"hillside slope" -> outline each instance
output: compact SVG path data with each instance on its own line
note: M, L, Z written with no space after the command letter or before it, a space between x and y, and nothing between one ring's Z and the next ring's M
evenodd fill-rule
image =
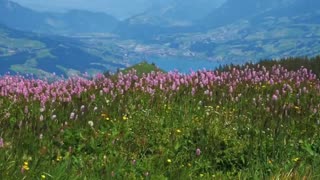
M5 25L11 28L27 31L39 32L48 34L49 33L57 34L66 33L76 33L103 32L110 32L114 29L118 22L118 20L112 16L104 13L98 13L81 10L75 10L69 11L65 13L60 13L38 12L22 6L14 2L7 0L0 0L0 23Z
M89 53L88 48L82 43L76 40L70 38L55 36L45 36L19 31L8 28L4 25L0 25L0 59L1 63L0 70L0 74L3 74L9 71L13 72L28 73L33 73L37 75L46 76L49 74L54 72L59 75L69 75L87 72L102 72L107 68L114 69L123 67L123 65L108 61L107 61L102 57Z

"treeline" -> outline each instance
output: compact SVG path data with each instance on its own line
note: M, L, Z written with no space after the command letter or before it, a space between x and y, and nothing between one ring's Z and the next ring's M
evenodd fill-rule
M301 68L302 66L310 70L318 76L316 77L320 77L320 55L311 58L305 57L295 57L283 58L279 60L267 60L269 59L262 60L256 63L246 63L242 65L235 65L233 64L221 66L216 69L219 71L227 71L233 68L238 68L242 69L246 67L255 68L257 68L258 64L267 68L265 69L270 69L275 65L280 65L284 67L289 70L297 70Z

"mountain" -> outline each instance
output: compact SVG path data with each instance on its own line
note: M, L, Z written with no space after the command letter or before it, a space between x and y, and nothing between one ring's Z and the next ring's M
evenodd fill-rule
M220 6L225 0L199 0L195 2L194 0L163 0L156 3L154 2L150 8L144 12L133 16L121 22L116 28L115 33L119 34L123 38L128 38L142 40L149 40L156 37L157 35L170 34L193 31L194 27L192 25L200 19L206 16L210 12L214 9Z
M261 20L262 19L269 16L277 17L290 16L300 16L306 13L311 13L316 11L319 9L320 1L316 0L240 0L227 0L221 7L215 9L198 23L197 26L201 26L202 28L207 30L214 28L219 27L242 20L250 20L253 18Z
M49 1L41 0L10 0L16 2L25 7L27 7L37 11L56 12L61 12L70 10L77 9L85 10L93 12L104 12L112 15L119 19L124 19L136 14L138 14L144 11L151 6L152 3L156 1L165 1L163 0L89 0L91 1L85 0L47 0Z
M292 0L287 2L289 3L287 4L283 3L282 6L279 6L259 14L250 19L253 22L260 22L269 17L279 18L284 17L295 17L296 20L300 20L300 23L317 23L319 22L318 18L320 5L320 1L314 0Z
M113 30L118 23L117 19L107 14L103 13L99 13L91 12L83 10L71 10L65 13L57 13L37 12L19 5L19 4L6 0L0 0L0 23L12 28L21 30L25 31L29 31L45 33L52 33L56 34L67 33L71 34L74 33L81 33L104 32L109 32Z
M72 32L79 33L104 33L113 31L117 24L118 24L118 20L111 16L104 13L96 12L91 12L83 10L69 10L71 11L46 18L45 21L53 27L56 30L52 32L59 31L64 31L72 33Z
M185 0L158 0L148 10L121 21L108 21L105 13L96 13L80 10L73 10L63 13L36 12L6 0L0 0L0 22L16 29L59 34L70 36L69 38L57 36L49 36L12 30L7 33L4 27L0 28L0 45L1 59L7 63L6 67L16 72L41 70L41 72L58 72L66 75L76 71L100 71L104 68L114 69L136 63L142 59L146 59L150 62L161 62L161 58L168 60L163 64L169 64L173 67L182 61L183 66L187 65L186 59L199 63L203 60L213 65L229 63L242 63L247 61L294 56L314 56L320 54L320 0L225 0L217 1L201 0L197 1ZM80 59L79 63L74 59Z
M165 19L169 22L171 26L184 26L192 24L196 21L204 17L208 14L213 10L221 5L225 0L196 0L198 1L190 0L164 0L158 3L154 3L152 7L145 12L144 11L144 16L155 17Z
M30 30L34 29L34 30L38 28L42 29L45 27L40 27L46 25L42 22L44 18L42 14L40 13L35 12L29 9L23 7L16 3L14 3L8 0L0 0L0 23L3 24L8 25L6 26L18 29Z
M217 28L225 26L242 21L260 22L267 17L301 16L307 13L318 11L320 1L316 0L232 0L223 0L219 1L201 0L197 1L197 2L189 0L166 0L154 4L149 10L131 17L120 23L116 28L115 33L119 34L121 37L142 40L148 40L156 38L162 35L169 35L181 33L204 32Z
M54 72L58 75L63 75L67 76L87 72L91 73L98 72L102 72L108 69L115 69L124 67L123 65L110 61L108 61L101 56L91 53L89 48L84 44L77 40L69 38L57 36L48 36L36 34L28 32L24 32L8 28L4 25L0 25L0 59L1 63L0 70L0 74L3 74L9 71L15 73L19 72L22 73L32 73L39 76L48 76ZM113 54L110 51L109 54Z
M171 39L172 44L186 50L217 60L223 61L227 59L239 63L250 60L256 60L270 58L276 58L294 56L313 56L319 54L320 44L320 1L314 0L254 0L242 0L241 2L236 0L228 0L225 4L211 13L205 18L199 22L198 26L197 33L190 33L181 37L177 37L173 40Z

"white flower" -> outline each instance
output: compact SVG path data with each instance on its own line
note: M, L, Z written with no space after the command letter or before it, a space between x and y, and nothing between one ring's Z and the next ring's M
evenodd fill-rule
M85 109L85 106L83 104L80 109L81 109L82 113Z
M43 108L40 108L40 112L44 112L45 111L45 107L41 107Z
M70 118L71 120L75 118L75 113L73 111L70 115Z
M40 121L43 121L44 119L43 115L41 114L39 118Z
M88 121L88 123L92 128L94 124L93 121Z

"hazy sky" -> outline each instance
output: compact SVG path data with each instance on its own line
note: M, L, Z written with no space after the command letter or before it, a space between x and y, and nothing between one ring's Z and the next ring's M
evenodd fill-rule
M173 2L173 1L178 2L184 2L180 0L11 0L19 3L24 6L34 9L42 11L64 11L68 9L84 9L94 11L101 11L115 16L121 19L140 13L151 7L152 5L157 4L169 4ZM226 1L224 0L211 0L212 2L216 1L217 2ZM187 0L189 1L197 3L197 0Z

